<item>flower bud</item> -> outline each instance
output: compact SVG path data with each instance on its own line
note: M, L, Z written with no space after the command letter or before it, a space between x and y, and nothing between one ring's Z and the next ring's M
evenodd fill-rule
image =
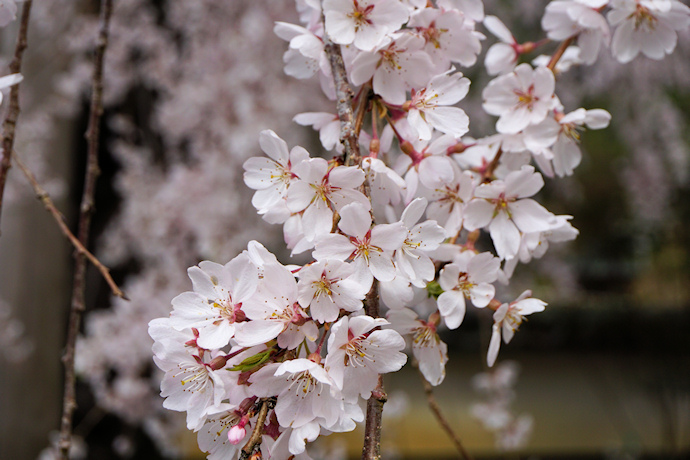
M236 445L242 441L246 435L246 429L238 424L234 426L228 430L228 439L231 444Z

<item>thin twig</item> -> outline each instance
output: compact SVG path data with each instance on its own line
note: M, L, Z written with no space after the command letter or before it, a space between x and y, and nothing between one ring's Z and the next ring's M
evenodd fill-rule
M561 58L565 51L575 39L575 36L572 36L561 43L558 48L554 54L551 58L547 66L552 72L555 72L555 68L558 62Z
M360 91L358 105L357 109L355 113L356 115L354 128L355 132L355 136L359 136L362 126L365 114L367 110L369 102L373 93L369 84L365 84Z
M17 120L20 111L19 100L19 84L14 84L10 91L8 112L3 124L2 151L3 149L2 159L0 162L0 215L1 217L4 191L7 175L11 165L11 160L14 144ZM27 41L28 27L32 3L32 0L26 0L23 6L21 19L14 57L9 67L11 74L21 73L23 54L27 46Z
M269 408L269 404L267 400L263 400L254 429L250 438L241 451L240 460L246 460L253 454L256 446L260 444L261 438L263 431Z
M125 300L129 300L123 291L119 288L110 275L108 268L104 265L89 251L82 245L76 236L72 233L67 225L63 214L57 208L48 193L42 188L33 174L21 160L15 150L12 156L15 163L23 173L33 188L36 196L42 203L48 212L52 215L63 234L70 242L76 251L84 255L99 271L109 286L113 294Z
M89 122L85 136L88 142L87 165L79 219L79 240L83 246L87 246L93 212L96 181L100 171L98 164L99 129L103 108L103 72L105 52L107 48L110 18L112 13L112 0L102 0L100 8L99 30L94 57L94 64ZM76 378L74 366L76 341L78 336L82 313L85 308L85 278L87 261L83 253L76 252L72 300L65 354L63 360L65 367L65 382L60 440L60 455L62 459L68 460L72 434L72 420L76 403L75 394Z
M466 451L459 438L441 412L440 408L434 397L432 386L426 379L417 366L420 376L423 383L425 392L430 410L432 411L438 422L451 440L463 459L468 460L473 460L470 454Z

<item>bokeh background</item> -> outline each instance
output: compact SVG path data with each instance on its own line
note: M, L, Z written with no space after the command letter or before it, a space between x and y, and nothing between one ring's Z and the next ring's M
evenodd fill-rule
M685 30L674 53L661 62L640 58L627 65L618 64L605 51L595 65L572 70L558 79L557 92L566 108L606 108L614 116L609 128L583 135L584 160L572 177L548 181L540 197L551 212L571 215L580 235L575 242L553 246L544 258L518 268L507 298L529 288L549 305L545 313L531 316L509 346L502 347L499 363L510 384L501 396L476 389L492 324L489 312L472 310L459 330L441 335L451 350L446 379L434 395L470 452L478 458L585 459L690 458L690 36ZM114 300L95 270L88 273L88 308L78 355L79 380L75 459L203 458L179 414L163 410L145 326L150 319L168 314L172 297L190 287L185 268L201 260L228 261L255 238L282 256L280 228L263 223L250 205L250 192L242 183L242 161L259 153L258 132L269 127L292 144L320 151L315 133L290 121L302 111L334 111L333 104L314 89L317 82L290 80L281 69L286 44L272 33L274 20L297 22L293 2L236 0L169 1L163 0L118 0L106 60L106 100L92 249L107 264L132 301ZM71 287L71 249L18 171L12 168L4 202L0 242L0 460L44 458L58 426L62 393L62 354ZM33 5L16 148L74 226L83 177L91 52L96 34L98 2L91 0L44 0ZM420 378L412 367L386 379L390 396L384 427L385 458L457 458L455 451L429 412ZM539 24L546 2L486 0L484 9L507 22L520 42L543 37ZM498 398L508 402L512 414L529 426L517 451L500 448L520 433L494 433L475 416ZM489 134L494 120L482 114L480 92L487 81L480 64L464 71L473 81L472 91L462 105L471 117L471 136ZM314 449L315 458L356 458L361 447L361 431L329 437ZM17 22L0 31L0 67L7 69L17 31Z

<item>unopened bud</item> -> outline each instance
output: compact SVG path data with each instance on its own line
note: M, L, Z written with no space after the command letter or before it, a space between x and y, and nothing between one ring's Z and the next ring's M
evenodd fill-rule
M210 361L209 366L213 371L218 370L222 368L226 365L228 359L227 356L219 356L213 359Z
M228 439L231 444L236 445L242 441L246 435L246 429L238 424L234 426L228 430Z
M369 149L371 155L375 157L378 153L380 149L380 140L377 138L372 138L370 142Z

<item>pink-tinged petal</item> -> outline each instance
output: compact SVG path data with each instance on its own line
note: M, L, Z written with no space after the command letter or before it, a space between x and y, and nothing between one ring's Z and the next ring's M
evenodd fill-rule
M495 208L495 206L487 201L482 199L474 199L465 208L463 225L467 230L472 231L487 226L491 222Z
M342 207L340 211L341 220L337 226L347 235L362 239L370 229L372 221L371 216L368 209L363 206L359 203L353 203Z
M373 276L380 281L384 282L391 281L396 277L396 270L390 256L377 252L373 252L369 254L369 268Z
M427 206L428 202L426 198L422 197L414 199L411 203L409 203L403 212L401 218L401 222L410 230L419 220L422 216Z
M552 71L547 67L538 67L534 72L533 76L534 82L534 92L535 96L542 100L550 98L553 96L555 89L555 78Z
M444 379L446 374L445 369L445 365L448 359L447 354L447 345L439 339L437 346L433 346L413 347L413 353L419 364L419 368L427 381L434 386L438 386Z
M371 209L371 202L365 195L357 190L349 189L341 189L339 190L334 190L330 196L330 200L334 207L339 211L345 206L351 204L359 206L367 211Z
M333 42L344 45L352 43L355 38L355 25L353 21L340 11L334 11L324 5L325 25L326 31ZM334 4L338 2L330 2ZM346 4L350 2L342 2Z
M438 106L444 106L456 104L466 96L469 90L470 84L470 79L464 78L462 72L458 72L453 74L444 74L434 77L427 88L437 95L434 100Z
M510 72L514 67L517 60L517 55L513 47L510 45L502 43L496 43L490 47L486 55L484 64L489 75L496 75L500 73ZM495 115L497 113L488 112Z
M457 264L452 263L448 264L441 270L438 281L441 287L446 291L450 291L454 289L458 282L459 276L461 269Z
M465 112L461 109L456 107L436 107L436 108L427 112L426 115L427 121L436 129L444 133L452 135L457 138L461 137L469 131L469 118Z
M438 309L449 329L457 329L461 324L465 316L466 306L464 294L458 291L450 290L442 293L438 298Z
M314 129L319 130L335 119L337 119L337 116L331 113L323 112L304 112L306 113L301 113L293 117L293 121L303 126L312 126Z
M312 77L318 70L318 62L311 58L306 56L295 49L288 49L283 56L283 60L285 64L284 71L287 75L297 79L307 79Z
M470 280L475 283L493 283L497 278L500 265L500 260L492 255L490 252L483 252L475 256L468 262L467 269L470 275Z
M507 216L505 212L499 212L495 218L491 222L489 226L489 230L497 253L501 259L509 259L514 257L518 252L520 241L520 233L515 225Z
M585 123L589 129L603 129L607 127L611 119L611 114L605 110L601 109L594 109L590 110L587 110L585 118Z
M486 307L493 298L495 294L495 288L493 285L486 283L481 283L474 287L470 291L470 298L474 306L478 308L482 308Z
M550 229L554 220L554 215L544 208L534 200L530 199L524 199L508 204L508 208L511 214L513 221L520 231L524 233L529 233L546 231Z
M415 108L411 108L408 113L408 117L407 118L409 125L415 129L418 135L419 139L424 140L430 140L432 136L432 132L431 129L422 115L419 110Z
M330 171L329 176L329 183L333 186L343 188L353 189L361 186L365 179L365 175L361 168L344 166L339 166Z
M538 299L532 298L528 298L520 301L515 304L513 308L518 308L521 315L527 315L538 312L541 312L545 310L546 303Z
M279 137L276 133L271 130L265 130L260 133L259 142L262 149L267 155L282 165L287 165L289 157L289 153L287 145L285 141Z
M487 356L487 366L492 367L495 363L500 347L501 338L500 329L498 324L494 324L492 330L492 334L488 351Z
M514 198L523 198L531 196L535 194L543 187L544 183L543 177L538 173L535 172L534 167L525 164L519 171L514 171L508 174L505 179L505 192L507 197Z
M432 155L424 159L419 165L419 180L424 186L432 190L452 181L454 176L453 164L451 159L445 156Z
M231 292L234 304L243 302L253 295L256 290L258 283L258 269L245 254L241 254L226 264L222 280L226 282Z
M407 230L401 221L390 224L383 224L375 225L371 234L371 243L373 246L392 251L400 248L405 240L407 235Z
M333 212L325 202L317 198L317 200L305 210L302 218L302 222L305 236L308 240L314 240L317 236L329 234L333 227Z
M210 350L223 348L228 345L230 340L234 334L236 329L235 324L232 324L227 321L221 321L213 327L207 327L200 329L197 344L201 347Z
M347 237L339 234L328 234L319 238L316 244L316 248L313 253L313 257L318 260L333 259L343 261L349 258L355 250L355 246L351 243Z
M352 68L350 76L351 80L354 85L360 85L370 80L373 76L380 58L379 53L363 52L356 56L352 64Z
M398 73L393 71L382 65L374 72L373 85L374 92L382 97L388 103L396 105L402 105L406 99L406 85L402 78Z
M498 38L505 43L510 44L516 42L512 35L508 28L505 26L501 20L494 16L486 16L483 22L484 26L494 35Z
M316 195L314 188L307 182L298 180L291 184L286 197L288 209L292 212L300 212L309 206Z
M247 186L255 190L260 190L274 185L275 181L273 178L278 166L276 162L270 159L263 157L252 157L244 162L243 167L245 171L244 176L244 181Z
M214 299L218 297L218 292L216 289L217 279L215 284L213 283L209 275L200 268L196 266L188 268L187 273L193 284L193 288L195 292L210 299Z
M258 320L253 320L246 322L237 324L234 338L238 345L245 347L253 346L265 343L277 337L282 332L285 327L283 323L278 321Z

